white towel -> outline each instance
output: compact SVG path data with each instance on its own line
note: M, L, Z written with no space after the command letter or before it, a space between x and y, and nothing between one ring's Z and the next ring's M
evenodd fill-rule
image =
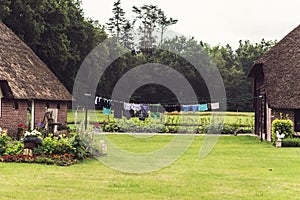
M220 107L219 102L215 103L211 103L211 109L214 110L221 108Z

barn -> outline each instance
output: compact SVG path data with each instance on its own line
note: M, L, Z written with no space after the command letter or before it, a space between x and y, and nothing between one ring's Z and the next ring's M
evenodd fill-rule
M295 132L300 132L300 55L300 24L298 26L261 57L253 66L248 74L253 80L254 107L255 113L255 133L266 140L271 141L271 133L272 123L273 119L288 118L293 121Z
M14 34L5 24L0 21L0 127L3 129L7 129L10 134L16 133L19 123L26 124L33 129L41 122L43 121L45 114L48 111L52 112L54 121L61 123L65 123L67 118L67 103L72 100L72 96L68 91L52 72L25 43Z

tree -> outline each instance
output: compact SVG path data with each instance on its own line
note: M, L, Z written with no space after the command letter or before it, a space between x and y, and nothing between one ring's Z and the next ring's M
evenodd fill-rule
M141 19L141 23L139 27L139 30L141 34L140 43L140 48L145 50L146 52L154 47L155 40L155 36L153 34L158 22L158 7L153 5L143 5L143 6L139 8L135 6L133 6L133 11L136 15L137 19Z
M125 12L124 11L121 7L121 3L120 0L116 1L118 2L114 2L113 8L113 12L114 16L111 18L109 18L109 23L107 23L108 27L108 30L112 33L110 34L115 34L118 39L120 39L120 34L123 28L126 24L127 22L124 16L125 16Z
M168 19L164 13L165 12L160 9L158 9L158 23L160 28L161 38L160 44L162 44L163 40L164 32L166 31L167 27L168 27L177 23L179 21L176 19L170 18Z
M125 23L122 27L121 31L121 35L120 40L122 44L126 47L130 49L133 49L134 45L134 41L133 41L134 39L132 33L133 35L134 23L135 22L131 22L128 20L127 19Z
M94 21L85 19L81 7L80 9L81 3L79 0L67 0L63 1L59 0L41 0L37 1L25 0L11 0L9 6L5 9L10 11L5 15L2 16L2 21L16 33L48 66L52 70L62 83L66 86L69 91L72 91L75 76L83 60L90 51L98 44L107 37L103 27Z

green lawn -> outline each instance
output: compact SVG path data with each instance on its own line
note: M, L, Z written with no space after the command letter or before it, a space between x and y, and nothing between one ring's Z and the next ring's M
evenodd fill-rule
M221 136L215 147L205 159L199 159L198 154L204 139L204 136L197 136L188 150L173 164L157 171L144 174L133 174L116 171L102 164L96 159L90 160L68 167L51 166L35 164L0 163L0 179L1 183L0 192L1 199L299 199L300 185L300 148L276 148L266 142L261 143L258 138L247 136ZM133 152L149 152L160 148L173 139L172 135L161 135L150 137L134 137L126 135L108 135L110 140L125 150ZM130 160L123 160L124 164L131 164Z

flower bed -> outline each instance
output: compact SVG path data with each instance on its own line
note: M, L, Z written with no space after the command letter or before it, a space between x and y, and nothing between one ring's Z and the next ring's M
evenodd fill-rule
M0 161L5 162L14 162L37 163L54 164L62 166L66 166L74 164L82 160L89 158L93 156L98 156L102 155L99 149L90 138L81 137L77 134L74 134L67 137L61 135L55 136L51 134L44 138L37 137L40 136L39 131L33 131L31 132L25 132L23 142L14 140L6 135L0 135ZM34 143L34 146L28 146L28 143ZM87 148L84 144L88 144ZM30 151L26 150L30 149Z

